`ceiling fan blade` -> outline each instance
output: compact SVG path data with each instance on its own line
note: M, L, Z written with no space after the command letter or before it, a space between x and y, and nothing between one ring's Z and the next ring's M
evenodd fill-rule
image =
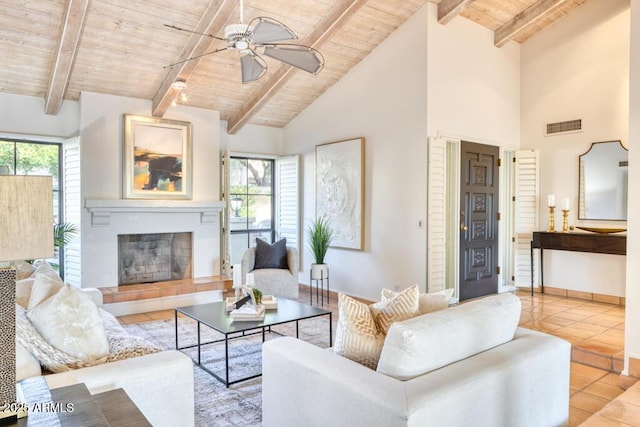
M249 38L252 43L256 44L269 43L278 41L291 40L297 39L297 35L284 24L272 18L258 17L251 21L248 28L252 28L250 37ZM253 25L256 20L258 24Z
M324 65L324 59L320 52L312 48L298 45L273 45L271 46L265 46L264 55L271 57L315 75L321 71Z
M257 80L264 75L267 69L267 65L265 61L258 55L254 51L249 51L251 52L240 56L241 68L242 80L242 84Z

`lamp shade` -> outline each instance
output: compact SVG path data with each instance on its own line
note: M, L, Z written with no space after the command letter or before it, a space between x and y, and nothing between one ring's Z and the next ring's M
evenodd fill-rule
M25 176L4 175L0 177L0 261L10 261L52 257L54 253L53 238L53 215L52 178L48 176Z

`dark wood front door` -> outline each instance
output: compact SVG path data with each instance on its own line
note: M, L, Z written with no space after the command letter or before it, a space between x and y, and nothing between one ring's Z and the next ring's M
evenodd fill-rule
M499 147L490 146L463 141L461 145L461 166L460 259L460 300L464 300L494 293L498 291L498 230L499 178L498 169Z

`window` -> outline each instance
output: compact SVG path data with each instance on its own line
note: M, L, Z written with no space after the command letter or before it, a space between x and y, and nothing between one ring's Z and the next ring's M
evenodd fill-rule
M239 264L246 249L255 245L255 238L258 237L268 242L273 242L275 238L274 214L275 210L274 197L274 159L239 157L231 156L229 170L229 219L231 264Z
M63 215L61 188L61 145L56 143L29 141L16 141L8 139L0 139L0 173L4 174L19 175L49 175L53 177L53 207L54 217L52 220L52 234L53 232L53 223L59 223ZM63 265L61 261L62 255L59 251L56 251L55 258L51 264Z

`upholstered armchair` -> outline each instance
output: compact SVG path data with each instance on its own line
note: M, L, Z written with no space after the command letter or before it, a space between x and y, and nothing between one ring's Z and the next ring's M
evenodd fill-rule
M266 295L273 295L280 298L297 299L299 295L298 270L298 253L297 249L290 247L286 247L286 263L288 268L255 268L256 264L256 248L253 247L246 250L243 256L241 266L243 284L246 283L246 277L247 273L253 273L254 277L254 286Z

